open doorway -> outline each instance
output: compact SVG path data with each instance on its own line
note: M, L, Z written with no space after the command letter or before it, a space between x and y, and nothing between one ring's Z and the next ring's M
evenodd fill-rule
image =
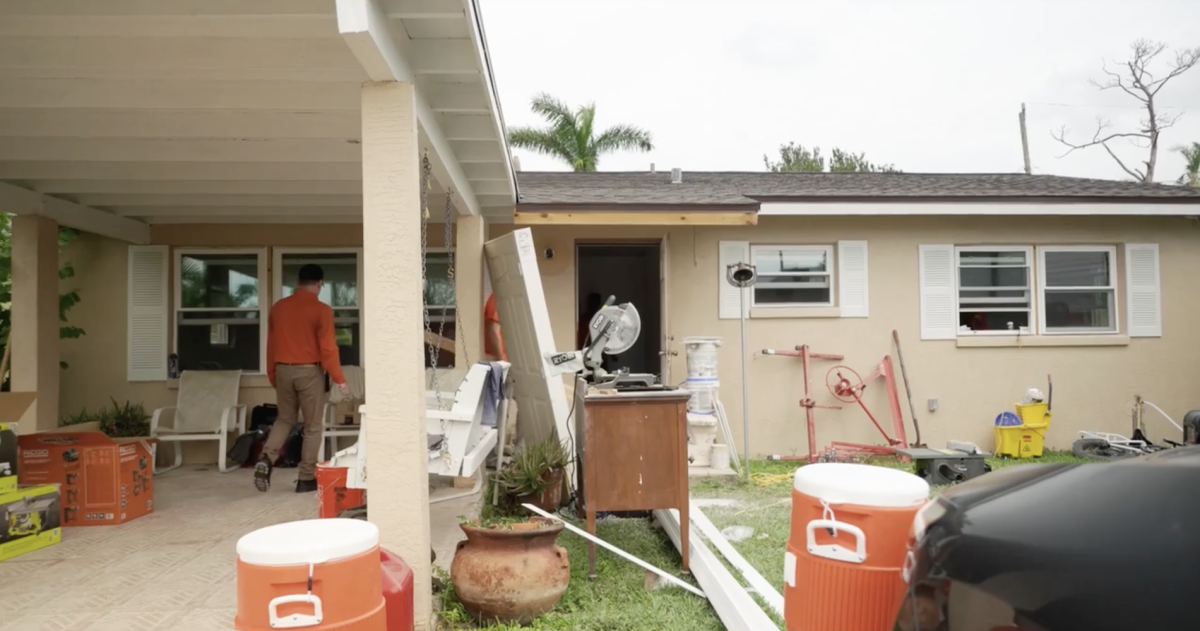
M661 245L654 243L599 244L577 244L576 249L576 344L582 344L590 317L595 314L597 296L600 304L610 296L615 296L617 303L633 303L639 314L642 328L637 341L629 350L606 359L605 369L611 371L621 368L627 368L634 373L660 374L661 370L662 322L662 301L660 281Z

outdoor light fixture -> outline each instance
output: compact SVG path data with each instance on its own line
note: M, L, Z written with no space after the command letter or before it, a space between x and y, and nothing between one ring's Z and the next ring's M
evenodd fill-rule
M741 262L727 266L726 280L733 286L739 289L739 306L741 341L741 386L742 393L744 469L748 478L750 474L749 441L748 394L746 359L746 341L745 326L746 308L745 304L746 296L746 290L754 286L757 279L756 266Z

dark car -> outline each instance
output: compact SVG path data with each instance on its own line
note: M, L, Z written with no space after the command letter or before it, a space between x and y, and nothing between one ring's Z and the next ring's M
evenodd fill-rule
M1047 463L1008 467L949 489L917 514L904 573L909 591L895 624L901 631L1144 631L1200 629L1200 511L1200 446L1172 449L1112 464Z

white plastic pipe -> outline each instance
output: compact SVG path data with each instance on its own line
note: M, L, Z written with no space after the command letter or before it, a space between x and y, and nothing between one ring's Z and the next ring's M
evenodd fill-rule
M1151 402L1143 399L1142 402L1150 406L1157 411L1173 425L1175 426L1178 431L1183 432L1183 428L1178 424L1160 408Z
M704 592L671 574L648 563L572 525L561 518L546 512L530 504L522 504L523 508L543 517L561 522L565 528L578 535L617 554L623 558L641 567L662 577L670 582L704 598L708 598Z

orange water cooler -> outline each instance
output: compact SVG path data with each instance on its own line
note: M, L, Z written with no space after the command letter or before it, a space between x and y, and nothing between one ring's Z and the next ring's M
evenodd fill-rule
M376 526L366 521L349 519L314 519L281 524L260 529L244 536L237 542L237 612L233 627L238 631L267 631L290 628L318 631L381 631L388 628L382 576L379 532Z
M901 571L907 552L907 541L915 514L928 500L930 488L923 479L904 471L867 465L840 463L821 463L799 467L794 476L790 535L785 556L784 612L787 631L891 631L906 590Z
M334 466L327 462L317 463L315 475L318 487L318 501L319 505L318 516L322 518L330 518L337 517L342 511L365 504L365 489L348 488L347 480L348 474L348 467Z

